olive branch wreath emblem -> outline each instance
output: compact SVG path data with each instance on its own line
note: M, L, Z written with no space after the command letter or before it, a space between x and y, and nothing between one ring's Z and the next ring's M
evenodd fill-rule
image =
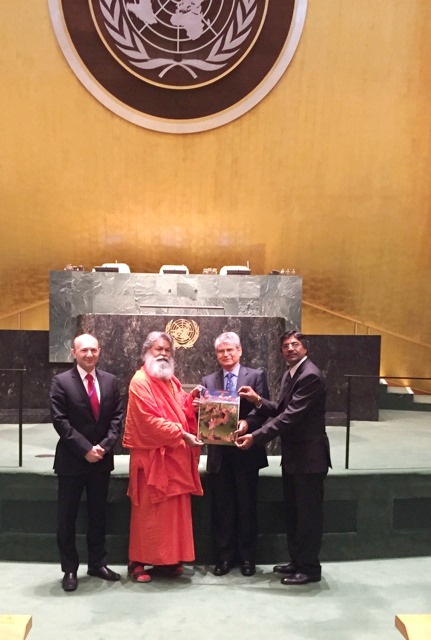
M237 53L241 45L247 38L251 31L253 22L257 9L256 4L258 0L239 0L236 13L229 26L228 30L217 39L205 60L193 59L178 61L168 57L161 57L153 58L148 54L142 41L130 27L121 10L120 0L99 0L100 8L105 20L105 27L115 42L118 49L127 57L130 64L141 69L154 69L161 68L159 75L160 79L175 67L183 67L195 80L198 76L194 69L205 71L215 71L224 67L229 59Z

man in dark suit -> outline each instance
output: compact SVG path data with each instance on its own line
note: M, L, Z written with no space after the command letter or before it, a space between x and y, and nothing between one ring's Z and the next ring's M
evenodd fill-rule
M249 451L242 451L232 446L208 445L207 467L208 479L212 496L212 518L217 557L214 573L218 576L226 575L238 560L241 565L241 571L244 576L252 576L255 572L256 547L257 543L257 488L259 469L268 465L264 446L257 446ZM269 398L269 394L265 372L240 365L242 350L238 334L226 331L215 340L215 351L221 369L203 378L202 385L211 390L226 390L235 392L240 386L248 385L256 389L261 397ZM251 431L261 426L266 418L257 414L248 420L248 426L244 420L254 408L254 404L243 398L240 403L239 421L237 434L245 433L246 428Z
M282 472L287 521L287 540L291 562L285 565L276 565L273 571L283 574L282 583L288 585L297 585L321 581L321 569L319 555L323 531L323 514L324 480L331 465L328 439L325 428L326 383L322 373L308 358L308 342L302 333L289 331L281 339L281 350L289 368L282 380L280 394L277 402L269 402L249 386L244 386L238 390L240 396L255 404L257 414L270 418L258 431L238 437L237 446L245 451L254 445L262 445L278 436L281 436L282 456Z
M58 519L57 540L60 553L61 565L64 575L61 585L65 591L74 591L78 586L77 573L79 560L75 542L75 526L82 493L86 490L88 518L87 543L88 553L88 574L110 581L117 581L121 577L106 566L105 527L105 513L110 473L114 467L113 460L114 446L120 434L123 413L117 381L114 375L95 368L100 354L99 343L95 337L85 334L75 338L71 352L75 360L74 368L53 377L50 393L52 423L60 437L56 449L54 469L58 477Z

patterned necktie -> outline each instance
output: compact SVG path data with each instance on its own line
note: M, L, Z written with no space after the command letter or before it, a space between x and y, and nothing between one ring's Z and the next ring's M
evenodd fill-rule
M226 375L226 385L225 390L229 392L233 391L234 390L233 379L234 375L232 372L228 372Z
M99 414L99 406L100 406L98 397L94 382L94 377L89 373L85 376L88 383L88 393L93 412L97 421Z

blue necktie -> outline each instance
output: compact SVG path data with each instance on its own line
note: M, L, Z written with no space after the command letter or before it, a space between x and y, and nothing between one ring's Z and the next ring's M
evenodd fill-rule
M226 385L225 390L230 392L234 390L233 379L234 375L232 372L228 372L226 375Z

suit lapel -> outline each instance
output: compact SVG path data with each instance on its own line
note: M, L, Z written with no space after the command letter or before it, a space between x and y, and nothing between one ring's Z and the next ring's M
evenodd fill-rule
M99 402L99 410L98 417L96 423L100 418L103 408L104 399L106 399L107 390L105 385L106 380L102 373L96 368L95 373L99 386L100 395ZM93 414L93 409L91 413Z
M76 365L72 371L72 376L76 385L79 390L80 393L85 400L89 408L91 409L91 406L87 391L85 387L85 385L76 367Z
M280 393L278 401L279 406L283 405L290 389L291 385L291 377L288 369L283 376L281 383L280 389Z
M219 391L224 389L224 381L223 370L221 369L215 374L214 383L215 384L214 388Z
M300 373L303 371L304 365L307 361L306 359L298 368L292 378L290 374L289 368L285 373L282 380L280 400L278 404L286 406L292 395L292 391L296 380L300 377Z
M248 376L248 372L247 368L240 365L237 382L236 390L238 391L239 388L248 384L247 380Z
M94 414L91 405L90 399L88 395L87 390L83 381L76 367L76 365L72 371L72 376L78 388L80 393L84 399L86 403L88 410L90 414L94 419ZM96 375L98 380L101 393L101 398L100 406L101 408L103 393L102 395L102 391L99 374L96 369ZM100 410L99 415L100 417Z

